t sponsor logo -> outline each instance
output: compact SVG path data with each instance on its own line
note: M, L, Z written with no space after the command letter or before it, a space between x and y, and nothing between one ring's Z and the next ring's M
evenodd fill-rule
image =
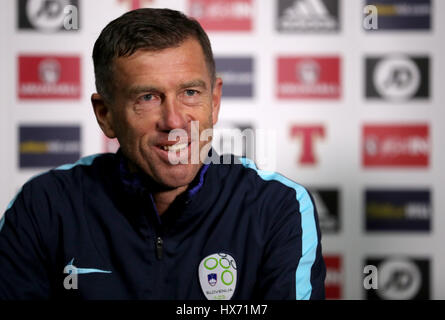
M218 76L222 78L224 83L223 98L251 98L253 95L253 82L254 78L253 71L253 59L249 57L215 57L216 73L217 71Z
M431 149L429 134L429 126L426 124L403 125L364 125L363 129L362 144L362 163L364 167L414 167L425 168L429 166L429 161Z
M378 289L365 291L367 300L426 300L430 298L430 259L405 257L387 257L385 258L370 258L366 260L365 265L375 265L378 271Z
M79 159L81 154L80 131L80 126L32 126L24 125L19 127L19 168L31 168L54 167L69 163L73 163Z
M433 11L432 7L431 0L412 0L408 1L404 0L365 0L365 5L372 5L377 8L378 16L378 31L391 30L395 30L399 31L408 30L427 30L431 29L431 16Z
M429 64L430 66L429 58L424 56L416 56L395 55L383 57L370 57L366 59L366 97L373 99L384 99L394 101L405 101L411 99L424 99L429 98Z
M338 189L324 188L319 188L313 187L309 189L314 200L317 210L320 228L323 234L327 234L338 233L340 230L340 215L339 217L340 210L339 197L339 193Z
M281 32L316 32L337 31L340 29L339 16L339 0L279 0L277 4L278 4L277 30Z
M315 154L314 147L316 138L325 138L325 129L323 125L293 125L290 130L290 134L292 138L301 138L301 148L300 154L296 162L301 165L314 165L318 163L318 160Z
M324 255L323 258L326 266L326 270L325 289L326 299L342 299L343 293L343 270L342 257L339 255Z
M278 57L278 74L277 97L280 99L339 99L341 95L340 62L340 57L316 57L307 56L303 57Z
M18 26L20 30L37 30L43 32L72 31L79 29L79 0L18 0L17 4L18 8Z
M23 100L28 99L80 99L81 95L80 56L42 56L20 55L18 58L19 77L18 78L18 98Z
M366 190L365 195L365 209L366 231L430 231L431 221L431 202L429 190L385 190Z
M198 20L203 28L207 31L252 31L252 22L254 14L253 0L189 0L189 14Z

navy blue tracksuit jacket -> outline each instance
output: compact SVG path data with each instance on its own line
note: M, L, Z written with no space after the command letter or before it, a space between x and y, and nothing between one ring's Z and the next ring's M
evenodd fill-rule
M245 158L236 158L237 164L214 164L204 165L186 192L179 196L162 216L158 215L150 190L151 181L147 177L128 173L125 156L118 154L102 154L83 158L73 165L67 165L47 172L28 181L8 207L0 223L0 299L193 299L206 299L198 273L200 263L211 254L230 255L236 263L236 276L232 299L324 299L325 266L321 254L321 239L316 209L309 193L301 186L277 174L258 170L252 162ZM70 266L76 266L76 287L66 287L67 276L74 274L67 271ZM209 284L214 285L218 276L208 275ZM213 261L206 259L207 266Z

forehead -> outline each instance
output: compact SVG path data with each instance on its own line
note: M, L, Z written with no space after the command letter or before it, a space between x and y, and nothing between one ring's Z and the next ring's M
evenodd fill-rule
M116 82L133 82L146 81L181 80L188 81L190 77L201 78L207 82L210 77L203 51L198 41L194 39L186 39L183 43L176 47L153 51L140 49L130 56L116 58L113 63Z

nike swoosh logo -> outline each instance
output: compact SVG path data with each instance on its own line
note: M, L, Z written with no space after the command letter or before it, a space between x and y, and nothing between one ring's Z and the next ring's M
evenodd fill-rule
M99 273L113 273L110 271L92 268L78 268L74 266L73 265L74 257L67 265L64 269L64 273L73 274L80 274Z

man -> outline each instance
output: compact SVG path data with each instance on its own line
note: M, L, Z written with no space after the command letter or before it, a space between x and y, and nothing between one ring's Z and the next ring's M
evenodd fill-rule
M259 171L249 159L231 157L231 164L218 164L219 157L202 136L217 122L222 90L222 80L216 77L212 50L207 36L197 22L176 11L165 9L139 9L128 13L113 21L104 29L96 42L93 52L97 92L91 98L97 120L104 133L111 138L117 137L122 148L115 154L102 154L81 159L78 163L52 170L26 183L6 211L0 236L0 298L17 299L54 298L110 299L324 299L325 268L321 254L320 234L315 207L307 190L280 175ZM186 132L186 140L171 139L171 133ZM203 155L196 162L196 153Z

